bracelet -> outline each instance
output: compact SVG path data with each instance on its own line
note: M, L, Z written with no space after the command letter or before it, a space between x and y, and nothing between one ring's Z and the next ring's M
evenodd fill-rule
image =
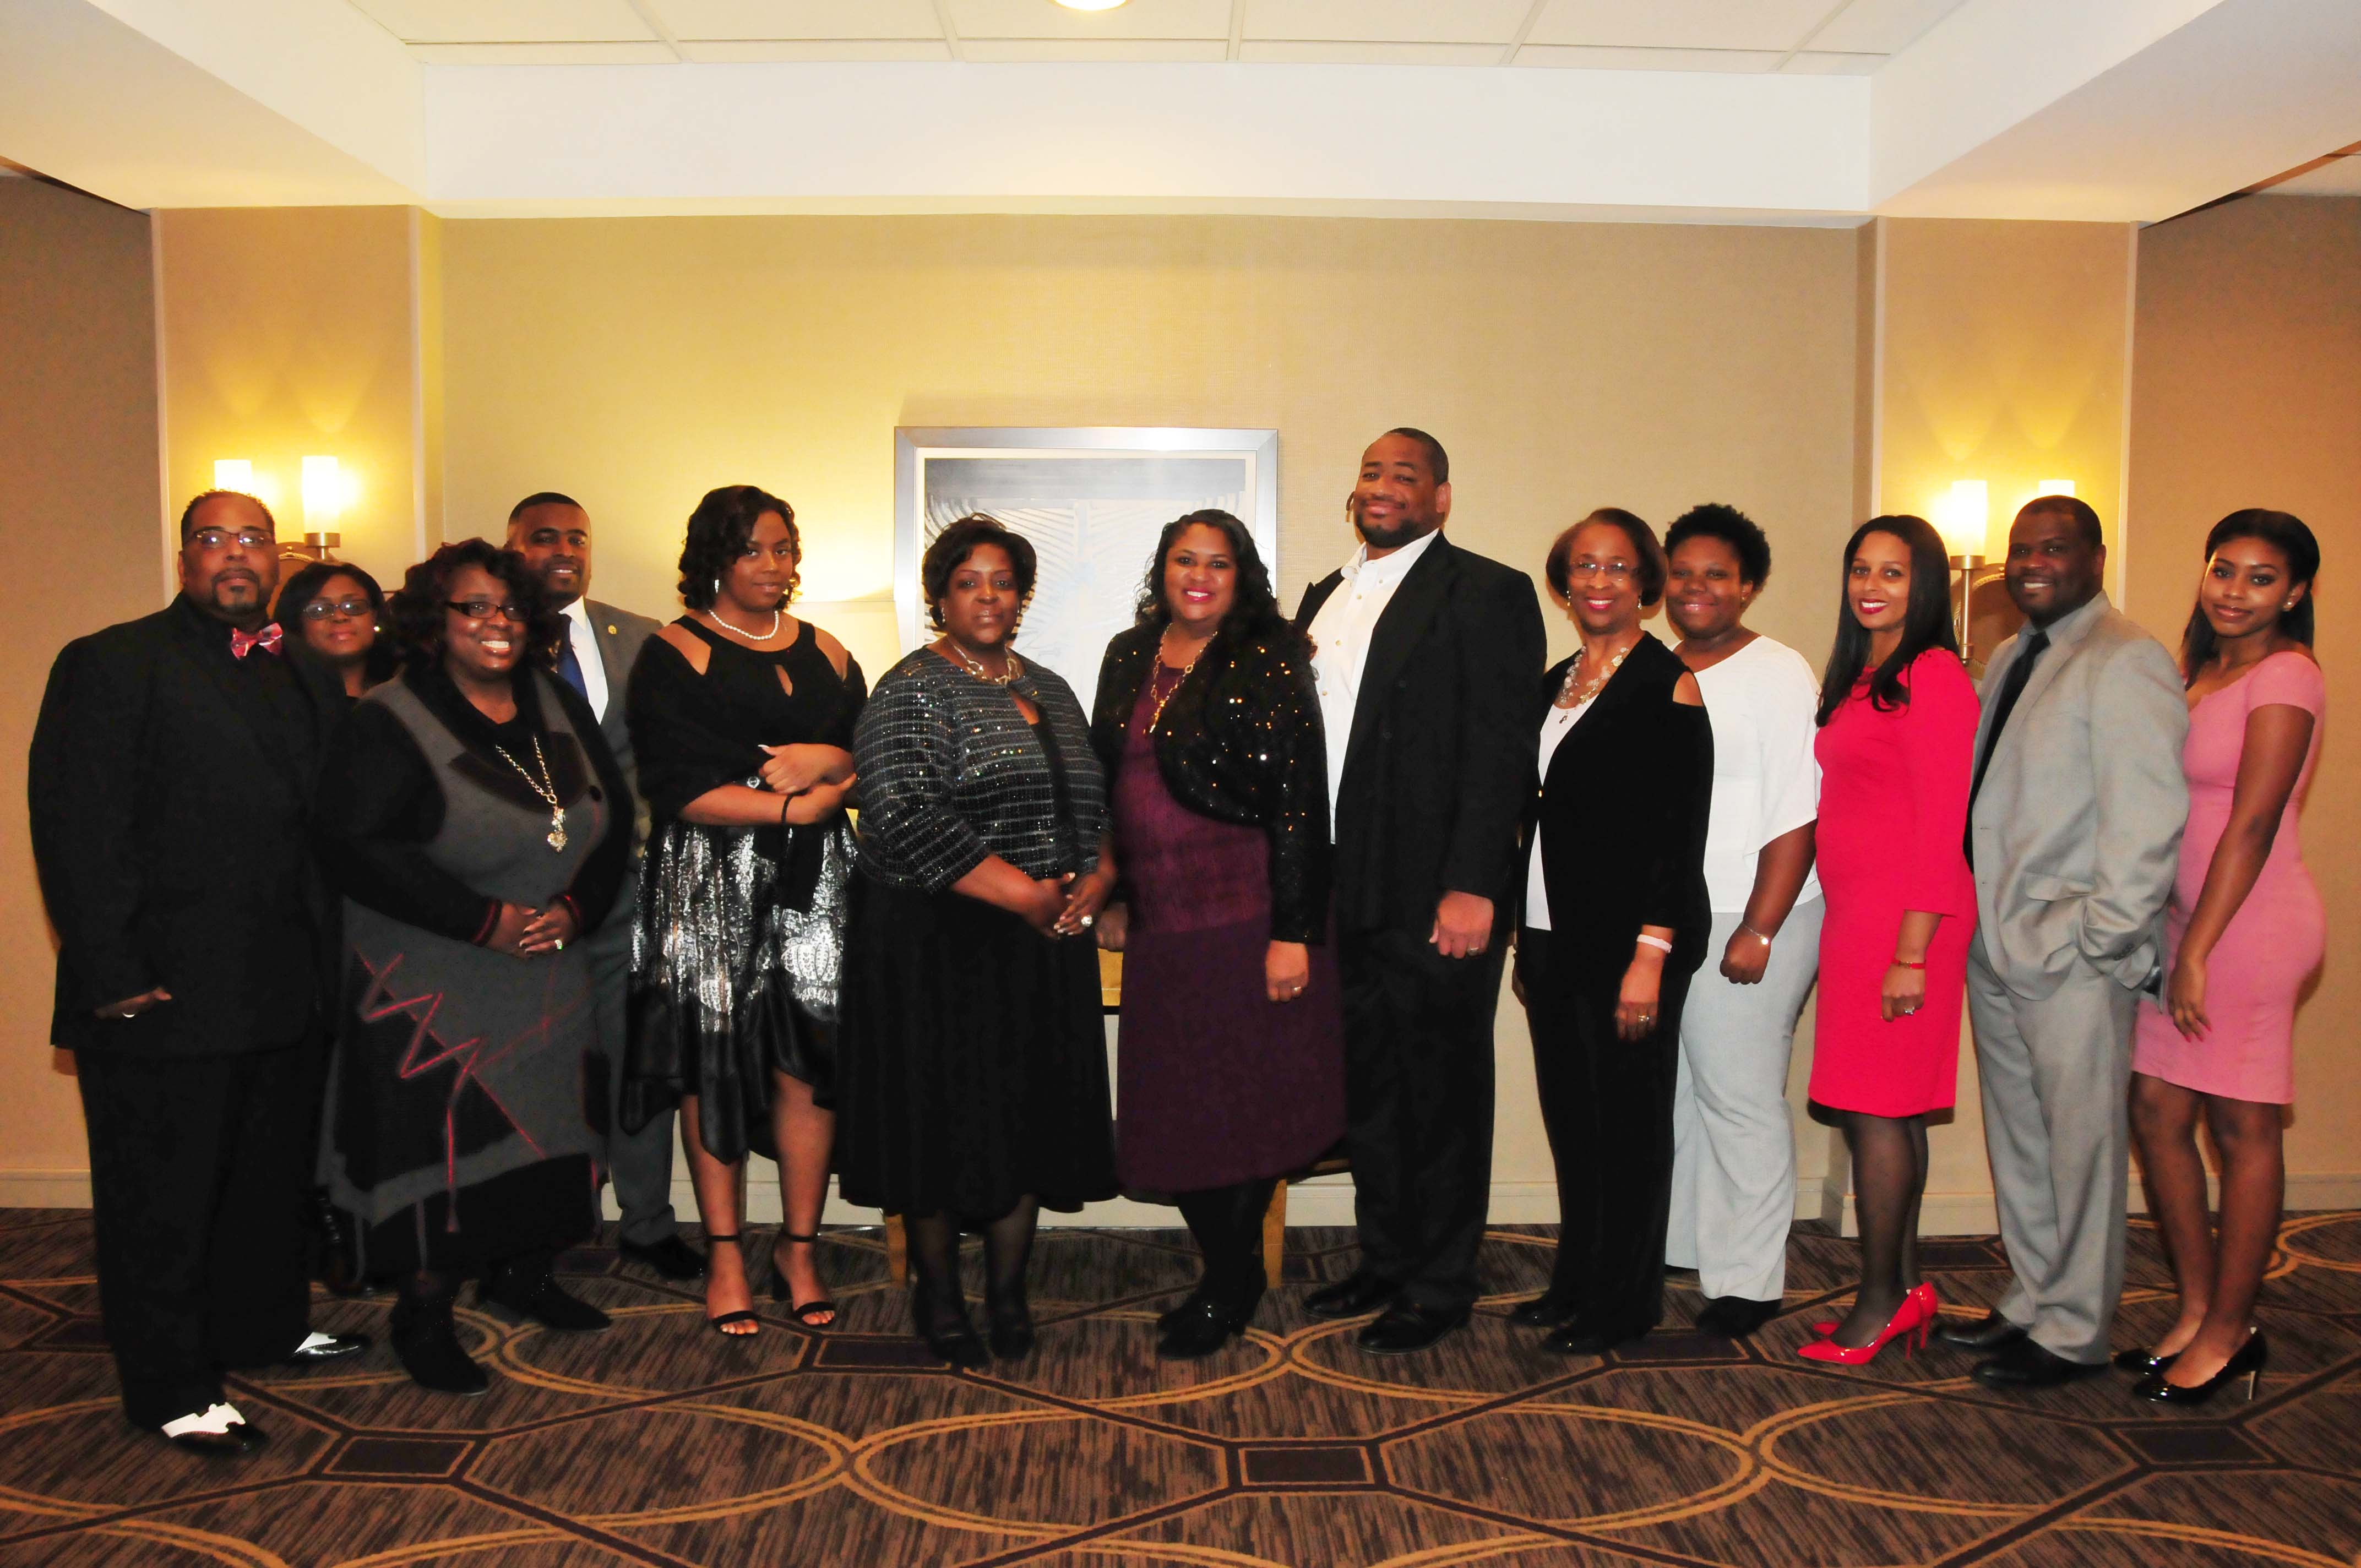
M1924 961L1913 961L1897 959L1893 960L1894 967L1902 967L1917 970L1923 970L1927 967Z
M1653 948L1667 955L1671 954L1674 950L1672 943L1663 938L1643 933L1637 937L1637 942L1641 945Z
M1763 932L1753 927L1742 919L1740 927L1741 931L1753 937L1767 948L1773 944L1773 938L1771 935Z
M784 830L788 828L787 816L793 803L794 796L788 796L783 800L779 822L780 828Z

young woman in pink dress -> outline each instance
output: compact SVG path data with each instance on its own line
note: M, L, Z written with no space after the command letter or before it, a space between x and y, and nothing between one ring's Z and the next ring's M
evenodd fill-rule
M2154 1347L2123 1353L2117 1364L2144 1375L2135 1393L2160 1403L2197 1403L2244 1376L2251 1397L2268 1349L2251 1315L2278 1235L2283 1190L2280 1108L2292 1101L2292 1021L2300 987L2324 956L2324 908L2300 853L2297 815L2319 752L2325 684L2311 651L2318 544L2306 525L2288 513L2252 509L2233 513L2213 528L2182 653L2191 722L2182 758L2191 800L2168 921L2169 979L2162 1003L2143 1002L2134 1043L2131 1118L2150 1207L2162 1229L2180 1293L2180 1317ZM2195 1135L2201 1113L2212 1131L2222 1158L2219 1240L2209 1227L2205 1172Z
M1847 545L1839 630L1822 683L1816 753L1822 771L1817 850L1825 905L1810 1095L1815 1114L1842 1126L1850 1155L1862 1251L1862 1277L1850 1312L1825 1336L1799 1347L1804 1358L1853 1365L1868 1362L1893 1338L1923 1337L1939 1305L1918 1268L1916 1237L1927 1167L1926 1115L1953 1105L1967 956L1976 905L1964 844L1978 703L1951 629L1949 561L1940 537L1923 518L1894 514L1862 523Z

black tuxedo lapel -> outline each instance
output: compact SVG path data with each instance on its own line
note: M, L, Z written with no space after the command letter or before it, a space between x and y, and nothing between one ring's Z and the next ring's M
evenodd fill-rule
M1321 609L1343 581L1343 574L1341 570L1333 572L1308 587L1300 602L1294 624L1308 636L1313 620Z
M1354 716L1342 777L1350 775L1353 758L1369 742L1381 718L1385 693L1399 676L1444 596L1453 569L1448 542L1438 536L1399 584L1371 632L1368 652L1356 689Z

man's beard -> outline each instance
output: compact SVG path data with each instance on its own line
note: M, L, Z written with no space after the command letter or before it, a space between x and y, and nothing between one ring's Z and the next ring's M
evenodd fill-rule
M1380 549L1395 549L1412 543L1433 531L1434 523L1431 518L1412 518L1405 514L1399 514L1396 522L1381 528L1372 525L1356 514L1356 526L1367 543Z
M216 580L209 587L208 608L220 620L235 623L258 620L264 616L269 596L258 580L247 579Z

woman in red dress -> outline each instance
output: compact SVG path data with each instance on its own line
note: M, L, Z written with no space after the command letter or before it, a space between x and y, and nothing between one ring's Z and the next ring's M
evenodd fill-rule
M1816 753L1823 772L1817 859L1825 897L1811 1095L1815 1114L1843 1126L1852 1166L1864 1265L1851 1311L1827 1336L1800 1347L1807 1359L1864 1364L1892 1338L1924 1333L1938 1305L1918 1271L1916 1236L1927 1171L1927 1113L1953 1105L1967 951L1974 925L1974 887L1963 848L1979 706L1951 629L1948 554L1937 532L1923 518L1901 515L1872 518L1848 543L1839 630L1823 679Z

